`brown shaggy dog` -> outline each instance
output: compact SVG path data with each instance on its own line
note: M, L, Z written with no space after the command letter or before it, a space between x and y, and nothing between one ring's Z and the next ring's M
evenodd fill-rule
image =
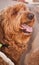
M1 51L2 51L10 58L11 58L12 61L14 61L18 62L22 54L23 54L25 50L25 48L27 53L28 47L28 43L27 43L29 40L33 31L33 27L32 29L34 22L34 17L33 13L31 13L27 7L23 4L18 4L15 6L11 6L3 11L2 13L1 11L0 18L0 41L3 45L2 49L1 47Z
M37 50L35 50L31 53L30 54L27 60L27 64L25 65L39 65L39 49Z

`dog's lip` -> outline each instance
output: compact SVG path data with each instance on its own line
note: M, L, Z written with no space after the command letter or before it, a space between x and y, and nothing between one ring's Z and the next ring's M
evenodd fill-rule
M28 25L24 24L21 25L21 31L22 29L24 33L28 33L28 34L33 32L33 28Z

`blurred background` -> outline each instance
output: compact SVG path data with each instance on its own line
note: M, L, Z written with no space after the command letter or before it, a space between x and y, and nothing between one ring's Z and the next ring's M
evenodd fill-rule
M27 1L31 2L31 1L35 2L39 2L39 0L13 0L16 1Z

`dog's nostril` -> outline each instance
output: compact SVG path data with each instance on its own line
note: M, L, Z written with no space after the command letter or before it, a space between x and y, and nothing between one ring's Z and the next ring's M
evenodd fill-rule
M30 13L29 13L27 17L28 17L28 19L32 20L34 18L34 14Z

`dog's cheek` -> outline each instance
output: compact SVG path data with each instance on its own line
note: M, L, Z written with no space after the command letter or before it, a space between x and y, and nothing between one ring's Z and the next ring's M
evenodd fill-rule
M20 25L20 21L16 21L13 26L15 32L19 32Z

